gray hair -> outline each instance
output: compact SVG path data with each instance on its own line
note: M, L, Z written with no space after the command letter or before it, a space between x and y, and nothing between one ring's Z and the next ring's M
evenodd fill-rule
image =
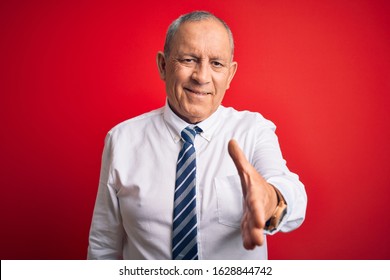
M174 36L181 25L186 22L191 22L200 21L208 19L212 19L216 20L221 23L222 23L228 33L232 54L231 56L233 60L234 48L234 44L233 35L228 25L221 19L217 17L211 13L206 11L195 11L190 13L182 15L178 18L172 22L167 31L166 36L164 47L164 53L165 57L169 57L170 54L172 41Z

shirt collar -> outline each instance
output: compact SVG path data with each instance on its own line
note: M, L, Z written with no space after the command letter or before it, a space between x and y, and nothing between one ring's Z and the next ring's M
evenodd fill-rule
M190 126L195 126L188 123L183 120L174 113L170 107L167 100L166 102L163 117L165 123L172 138L175 143L179 142L181 138L181 132L185 127ZM220 105L217 110L210 116L206 119L195 125L199 127L204 131L199 135L210 142L216 129L221 121L220 114L224 107Z

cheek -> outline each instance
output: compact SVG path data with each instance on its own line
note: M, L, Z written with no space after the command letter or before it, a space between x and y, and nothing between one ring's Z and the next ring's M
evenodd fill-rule
M189 69L184 68L180 68L180 70L177 70L174 75L175 75L175 78L178 84L185 82L186 82L190 79L191 75L191 70Z
M222 96L227 89L228 89L229 85L229 83L227 75L219 75L221 76L217 76L214 80L214 85L216 89L218 92L218 94L222 94Z
M168 76L170 77L168 81L167 79L167 83L168 83L170 88L174 89L176 88L180 88L184 81L185 83L186 79L186 76L181 72L183 71L175 71L177 72L173 72Z

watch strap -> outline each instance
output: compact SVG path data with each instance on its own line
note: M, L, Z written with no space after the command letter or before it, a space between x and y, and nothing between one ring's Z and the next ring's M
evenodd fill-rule
M272 233L274 231L275 231L280 224L282 220L287 213L287 204L279 190L275 187L274 188L277 196L278 202L277 206L269 220L266 222L265 229Z

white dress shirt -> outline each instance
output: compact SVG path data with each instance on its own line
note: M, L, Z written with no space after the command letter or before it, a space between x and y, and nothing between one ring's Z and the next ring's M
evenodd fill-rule
M99 186L90 232L88 254L88 259L171 259L172 222L177 158L182 145L180 133L189 124L176 116L169 106L166 106L121 123L108 132L105 142ZM275 131L275 125L258 114L246 111L241 112L220 106L214 114L197 125L204 131L195 138L197 166L196 189L199 259L267 259L266 240L264 245L253 250L243 249L240 224L243 211L242 190L237 170L227 150L229 140L235 138L249 161L268 182L280 190L288 205L287 214L278 228L272 234L281 231L287 232L296 229L304 220L307 200L305 190L297 175L289 171L282 156Z

